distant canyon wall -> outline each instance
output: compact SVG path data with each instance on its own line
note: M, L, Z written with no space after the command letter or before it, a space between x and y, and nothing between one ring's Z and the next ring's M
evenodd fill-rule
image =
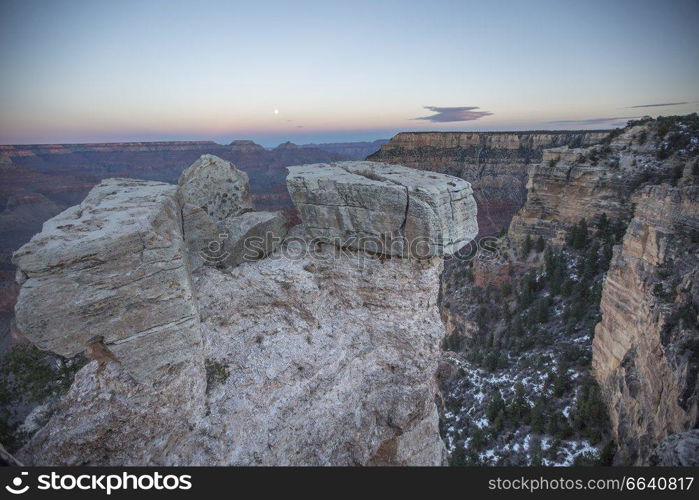
M618 443L617 463L642 465L670 459L674 465L697 463L699 458L688 451L694 447L695 434L686 433L698 427L699 328L698 323L699 295L697 270L699 266L699 118L695 115L640 120L614 133L600 144L586 148L557 148L544 151L542 162L530 168L527 201L511 222L508 237L514 249L521 249L526 239L536 240L540 237L553 246L563 247L574 225L584 218L592 232L604 214L614 229L624 234L623 242L615 247L600 301L601 320L595 328L592 367L609 411L612 438ZM653 457L659 444L662 457Z
M529 165L541 162L544 149L560 146L584 147L597 143L608 135L608 131L535 131L531 132L409 132L399 133L366 159L399 164L414 168L433 171L461 177L471 183L478 206L479 236L497 234L508 227L512 217L522 206L526 198L526 185Z

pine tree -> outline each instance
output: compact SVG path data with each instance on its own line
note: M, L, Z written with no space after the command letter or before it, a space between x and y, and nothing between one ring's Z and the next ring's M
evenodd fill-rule
M548 315L550 303L550 298L546 297L541 299L537 301L534 311L534 320L538 323L545 323L548 319Z
M545 429L544 407L543 403L540 399L532 409L530 419L530 423L533 432L539 434L543 434Z
M588 248L585 253L581 277L582 281L590 281L599 271L598 261L599 245L598 241L594 241Z
M556 271L559 266L558 258L558 254L554 253L553 249L550 246L546 248L544 256L545 267L544 267L547 275L552 276Z
M515 424L523 420L527 420L530 408L526 398L526 392L524 386L521 382L517 382L514 388L514 394L510 409L510 413Z
M504 428L505 418L505 413L503 408L497 415L492 425L494 431L496 432L500 432Z
M585 302L588 294L588 287L585 282L581 281L573 285L572 296L574 301L578 302L578 304L582 305L581 302Z
M559 419L558 415L555 411L551 416L548 423L547 428L547 433L552 436L557 436L559 432Z
M516 316L512 323L511 332L511 336L516 337L521 337L524 331L522 325L521 319L517 316Z
M579 221L578 227L573 239L572 246L574 249L579 250L585 248L588 238L588 229L586 220L584 218Z
M616 445L614 441L610 440L604 447L601 452L599 461L601 466L613 466L614 459L616 452Z
M530 440L529 450L529 454L531 458L531 466L541 466L543 461L542 455L541 440L537 437L532 437Z
M600 216L597 225L599 237L605 241L608 241L611 235L609 219L604 211Z
M466 451L463 445L457 443L452 453L449 461L449 465L455 467L460 467L468 465L468 459Z
M571 294L575 284L573 280L569 278L565 279L561 286L561 295L565 298L569 297Z
M525 286L519 296L519 303L521 309L525 309L531 304L533 299L533 295L529 287Z
M555 296L561 293L562 284L564 279L564 276L562 266L556 266L550 280L550 284L551 292L552 296Z
M576 223L570 230L566 238L566 245L569 247L573 248L573 244L577 237L578 227Z
M538 252L543 252L546 246L545 242L542 236L540 235L536 243L535 250Z
M583 316L585 311L584 307L584 303L582 298L578 298L579 296L574 294L572 303L569 308L569 319L574 323L579 321Z
M505 410L505 404L499 389L495 389L491 396L489 403L486 409L486 417L490 422L494 422L497 417L501 411Z
M524 257L528 256L531 251L532 247L532 243L531 238L529 234L527 234L527 236L524 242L522 251Z
M568 389L570 385L570 380L568 376L567 370L561 363L553 380L553 392L556 397L562 396Z
M609 268L613 254L613 247L612 243L606 243L603 249L603 253L601 259L601 267L603 271L607 271Z
M504 319L509 324L512 318L512 314L509 308L509 306L507 302L503 302L502 311L502 315Z
M470 448L476 451L480 451L487 442L485 434L482 429L477 426L473 426L473 427L470 433L471 440L470 441Z
M498 359L498 355L492 352L486 357L486 358L484 362L485 367L488 371L492 372L496 370L497 369Z

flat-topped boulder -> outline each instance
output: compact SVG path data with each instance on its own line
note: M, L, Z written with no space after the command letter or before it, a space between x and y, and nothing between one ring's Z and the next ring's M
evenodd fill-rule
M18 266L18 277L22 285L16 307L17 328L31 341L41 348L68 357L81 353L97 340L138 380L149 381L160 371L191 359L193 350L201 343L198 316L187 266L175 186L159 182L124 179L106 179L93 188L81 204L70 208L46 222L42 230L14 254L13 261Z
M289 167L287 182L288 189L304 223L314 238L343 246L384 254L421 258L455 253L475 237L478 231L476 216L477 211L470 184L462 179L442 174L383 163L360 161L349 161L327 164L317 164Z

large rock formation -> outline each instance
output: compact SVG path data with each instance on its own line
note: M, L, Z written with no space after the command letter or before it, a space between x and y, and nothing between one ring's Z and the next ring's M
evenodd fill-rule
M236 165L248 174L257 210L283 210L293 217L294 211L285 183L286 166L310 163L363 159L380 146L360 143L306 145L296 148L267 149L249 140L242 140L226 145L208 141L141 142L74 144L21 145L0 145L0 295L12 299L5 291L11 288L14 281L15 268L10 261L11 254L41 230L42 223L67 208L81 202L90 190L103 179L120 177L176 183L184 168L204 154L213 154ZM0 340L8 330L13 314L0 314Z
M292 198L312 236L323 241L337 241L341 245L385 254L419 257L453 254L477 235L477 224L474 218L476 208L470 185L461 179L411 169L398 165L368 162L339 162L332 164L321 164L290 167L287 180Z
M567 147L545 150L542 163L531 166L527 188L527 200L523 208L512 220L508 236L519 246L528 234L532 238L542 236L545 240L561 246L569 229L583 217L589 222L604 214L611 220L628 222L633 212L632 195L642 184L656 184L664 182L679 182L685 170L690 183L694 162L686 159L686 154L660 154L667 145L667 137L674 135L662 130L656 122L640 121L611 135L600 144L587 148L572 149Z
M384 464L440 465L444 458L444 447L439 439L435 380L440 342L444 334L436 306L441 259L418 261L381 258L361 253L337 251L330 246L308 247L302 242L308 238L296 230L283 251L254 265L244 264L235 270L236 277L209 269L196 281L207 360L229 370L227 379L211 381L207 395L208 415L184 445L177 463L213 464L347 465Z
M699 341L697 318L699 307L699 187L672 188L662 185L644 188L634 198L635 214L628 228L621 247L617 247L605 283L601 303L602 320L596 327L593 349L593 367L608 404L614 433L625 462L645 463L656 444L670 434L682 432L697 426L699 422L698 403L699 394L697 348Z
M697 380L699 369L697 361L699 296L697 289L699 210L697 197L699 181L699 118L695 115L639 120L614 133L597 145L586 148L557 148L545 151L542 163L530 168L527 203L511 222L507 239L518 253L527 238L562 247L575 224L585 217L592 235L602 220L608 221L607 232L623 235L623 243L615 247L600 302L601 321L595 328L592 365L612 422L612 436L620 447L615 459L619 463L646 464L653 449L670 435L697 427Z
M443 173L464 179L472 185L478 206L478 224L481 236L496 234L508 227L511 217L523 204L526 198L527 167L541 161L543 149L567 145L580 147L592 145L608 135L608 131L540 131L536 132L405 132L397 134L377 152L369 156L368 160L400 164L412 168Z
M268 258L223 269L203 265L189 282L189 264L184 252L187 230L182 234L175 185L111 179L95 189L82 205L56 217L15 258L25 274L18 306L24 333L43 347L69 355L84 349L89 339L98 336L100 349L114 352L86 365L77 375L69 393L54 408L50 420L18 454L29 464L294 465L440 465L446 453L438 432L436 375L443 329L436 306L442 258L402 259L316 244L301 225ZM142 324L151 320L179 300L168 330L189 341L174 353L170 337L163 337L164 345L149 341L152 329L140 330ZM256 212L225 218L230 226ZM49 297L59 285L62 307ZM57 319L42 312L46 300ZM475 212L463 221L473 225ZM139 300L127 301L122 291ZM131 340L119 344L118 334ZM167 270L154 268L160 260ZM142 365L150 357L151 367Z
M17 328L39 347L69 357L83 352L90 343L101 341L136 379L147 382L159 373L186 361L200 348L201 340L198 329L198 316L187 265L174 186L163 183L122 179L108 179L96 186L82 203L63 212L45 223L43 231L14 254L21 288L16 308Z

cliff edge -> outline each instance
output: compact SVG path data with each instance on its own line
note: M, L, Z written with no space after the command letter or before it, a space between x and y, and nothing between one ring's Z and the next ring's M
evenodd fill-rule
M438 432L436 373L444 330L436 307L443 253L457 250L475 230L475 205L466 182L462 198L449 195L450 177L436 174L433 191L420 194L427 205L443 206L435 200L448 199L441 216L463 222L459 244L423 258L405 258L333 245L315 240L306 224L287 230L277 217L252 211L246 177L225 161L210 156L199 160L176 185L112 178L95 187L83 203L46 222L44 230L14 255L22 286L17 307L19 331L38 346L68 357L81 352L93 360L78 372L68 393L50 407L50 419L17 454L26 464L43 465L441 465L447 454ZM345 219L324 219L325 227L340 232L349 230ZM249 239L265 243L243 259L233 255L250 249ZM331 173L323 182L331 186L336 180ZM350 190L362 193L359 179ZM367 204L371 199L360 195L355 201ZM361 163L362 171L372 171L372 164Z

